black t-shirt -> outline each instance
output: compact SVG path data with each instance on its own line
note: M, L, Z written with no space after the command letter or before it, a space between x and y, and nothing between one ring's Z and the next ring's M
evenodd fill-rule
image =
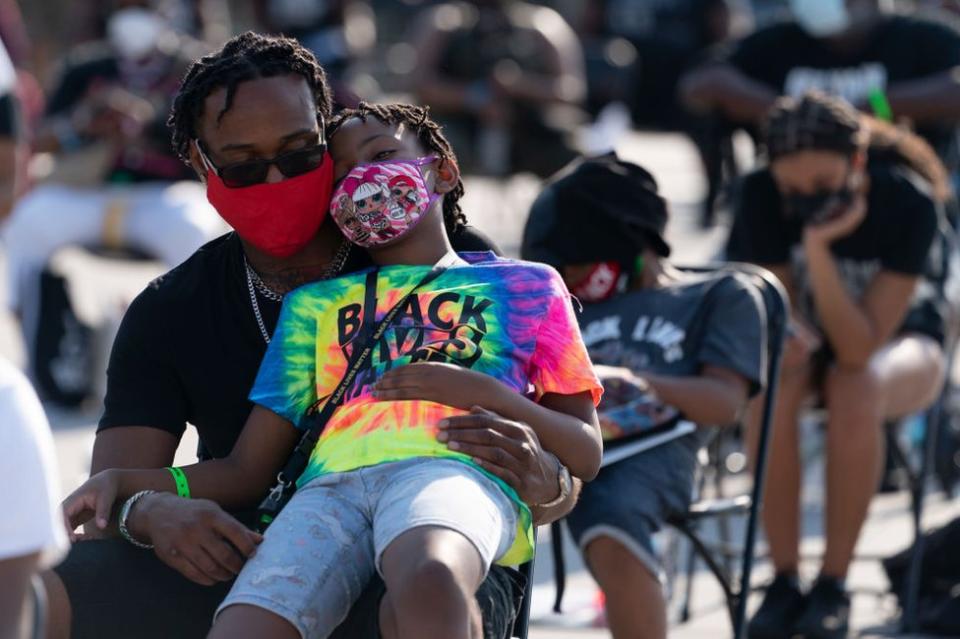
M945 277L939 248L941 209L930 195L926 182L907 168L887 163L871 162L868 168L870 183L865 220L851 234L834 242L831 247L846 286L853 295L860 297L879 271L884 270L924 278L911 307L914 311L932 298L941 299ZM802 243L803 226L799 219L783 217L781 196L769 169L760 169L744 178L738 196L728 258L767 265L790 265L797 296L795 302L806 318L816 321ZM937 338L942 336L942 326L909 326Z
M207 243L182 264L150 284L133 302L123 318L111 352L104 412L98 430L128 426L145 426L163 429L179 437L189 422L197 428L205 456L224 457L230 452L253 406L247 398L267 347L254 316L246 280L240 238L231 233ZM468 226L450 238L457 251L498 250L491 240ZM258 296L258 301L267 330L272 334L282 305ZM364 251L354 246L344 272L354 272L372 264Z
M842 97L854 104L865 104L868 93L875 88L885 89L899 82L917 79L948 70L960 64L960 34L952 24L923 17L892 15L884 18L856 51L840 52L827 46L825 42L812 37L794 22L780 23L758 31L740 42L730 56L729 61L748 76L774 88L783 95L798 96L813 88ZM952 125L926 126L918 130L954 169L957 165L953 151L955 130Z

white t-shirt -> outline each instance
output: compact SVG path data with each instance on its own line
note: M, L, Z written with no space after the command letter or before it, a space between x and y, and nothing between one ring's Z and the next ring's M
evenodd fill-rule
M69 548L69 544L59 502L59 484L52 435L43 409L32 387L23 374L7 361L0 359L0 476L4 517L0 517L0 560L41 552L43 566L48 567L58 562Z

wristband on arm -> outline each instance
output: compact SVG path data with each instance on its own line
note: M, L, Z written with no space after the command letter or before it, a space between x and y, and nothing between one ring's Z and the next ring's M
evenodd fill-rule
M889 122L893 122L893 112L888 99L883 90L879 88L874 88L869 93L867 97L870 106L874 114L878 119Z
M175 482L178 496L184 498L190 498L190 491L187 479L181 468L177 467L167 467Z

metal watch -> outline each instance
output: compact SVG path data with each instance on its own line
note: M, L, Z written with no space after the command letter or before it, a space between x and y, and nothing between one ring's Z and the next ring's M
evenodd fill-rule
M559 495L555 498L545 503L537 504L541 508L551 508L563 502L569 495L572 489L572 480L568 469L557 459L558 467L558 475Z
M133 507L139 500L148 495L156 493L156 491L150 490L144 490L136 493L126 500L121 509L119 516L119 531L122 537L134 546L144 549L154 549L153 545L139 541L130 533L127 527L127 521Z

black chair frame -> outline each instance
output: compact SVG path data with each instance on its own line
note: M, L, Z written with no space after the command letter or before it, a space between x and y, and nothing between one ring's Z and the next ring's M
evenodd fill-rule
M716 578L724 592L735 639L740 639L745 635L747 601L750 592L760 508L762 502L774 402L779 379L779 370L789 317L789 304L787 295L778 279L768 271L754 265L739 263L726 263L697 267L684 267L683 270L696 273L728 273L748 276L761 294L766 316L766 331L765 342L767 358L766 372L767 388L762 400L761 424L756 453L753 487L750 494L728 499L705 500L693 504L687 512L666 522L689 540L694 551ZM748 516L740 562L739 581L715 556L714 549L698 534L697 525L703 519L745 512ZM560 613L565 581L565 572L562 545L562 529L559 521L551 525L553 554L557 589L554 610ZM528 616L532 584L528 582L523 611ZM522 620L523 634L513 635L524 639L528 621L526 615Z

